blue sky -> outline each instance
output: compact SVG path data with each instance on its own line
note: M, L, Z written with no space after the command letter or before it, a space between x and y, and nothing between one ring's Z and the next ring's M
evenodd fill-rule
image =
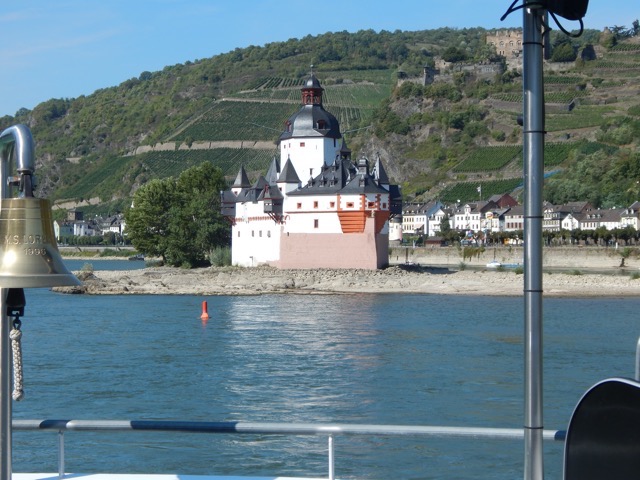
M157 71L166 66L207 57L244 47L335 31L382 30L418 30L445 27L481 27L488 28L522 26L522 13L514 13L502 23L499 19L512 0L449 0L441 2L433 0L369 1L332 0L295 2L270 0L22 0L18 2L5 2L0 9L0 115L13 114L21 107L32 108L49 98L72 98L93 93L97 89L114 86L145 71ZM640 16L640 4L635 0L591 0L585 22L587 29L615 25L631 26L631 22Z

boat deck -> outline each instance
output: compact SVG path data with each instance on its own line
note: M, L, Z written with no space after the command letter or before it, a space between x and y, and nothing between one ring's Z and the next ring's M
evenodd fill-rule
M61 478L68 479L97 480L326 480L326 479L306 477L284 477L278 476L258 477L236 476L216 476L202 475L148 474L67 474L63 477L53 473L12 473L12 479L17 480L57 480Z

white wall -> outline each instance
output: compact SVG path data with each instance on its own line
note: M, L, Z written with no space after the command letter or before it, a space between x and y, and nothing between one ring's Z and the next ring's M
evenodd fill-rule
M292 138L282 141L280 146L281 154L281 162L283 166L289 157L303 185L307 182L309 178L317 176L320 172L323 163L328 165L332 163L340 152L341 142L335 139L322 137L312 138Z
M280 227L269 216L264 213L264 207L262 202L256 204L248 202L249 203L237 203L236 208L236 223L232 229L232 265L248 267L260 265L278 260L280 240Z

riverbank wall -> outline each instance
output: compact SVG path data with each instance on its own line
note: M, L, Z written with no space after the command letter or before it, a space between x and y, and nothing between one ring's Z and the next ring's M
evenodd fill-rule
M426 266L461 267L459 266L484 267L494 260L502 264L523 265L524 250L523 246L503 246L479 248L475 247L448 246L444 247L435 246L425 247L391 247L389 257L390 265L397 265L411 263ZM576 269L609 269L620 268L624 248L606 247L594 247L566 246L568 247L543 247L543 268ZM625 260L624 267L629 269L640 268L640 258L635 248Z

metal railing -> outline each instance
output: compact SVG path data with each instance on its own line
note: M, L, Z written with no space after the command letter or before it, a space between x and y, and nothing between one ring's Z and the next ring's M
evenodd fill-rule
M27 431L46 430L58 432L58 478L65 478L64 431L104 431L115 432L138 431L240 434L315 436L324 434L328 439L328 480L335 480L334 455L334 437L338 435L391 436L460 437L486 439L524 440L524 429L467 427L432 426L376 425L336 424L278 423L170 421L136 420L24 420L14 419L12 425L13 431ZM543 430L543 440L564 442L567 432L560 430Z
M635 372L635 380L640 382L640 337L639 337L637 342L636 349L636 353Z

